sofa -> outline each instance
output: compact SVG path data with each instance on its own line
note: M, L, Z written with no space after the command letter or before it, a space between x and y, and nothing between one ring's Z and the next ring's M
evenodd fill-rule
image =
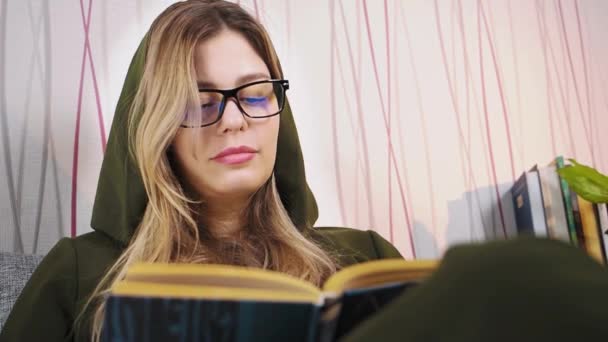
M44 256L39 255L28 255L0 252L0 331L21 291L35 269Z

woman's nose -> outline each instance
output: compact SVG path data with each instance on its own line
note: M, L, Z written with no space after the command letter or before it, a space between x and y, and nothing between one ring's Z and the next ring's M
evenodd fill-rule
M226 101L226 105L220 122L220 128L222 132L229 130L233 131L238 130L244 129L247 125L244 115L239 108L236 103L234 99L231 98Z

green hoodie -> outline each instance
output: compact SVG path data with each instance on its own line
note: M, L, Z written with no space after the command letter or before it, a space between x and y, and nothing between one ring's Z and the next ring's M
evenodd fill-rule
M24 288L5 324L0 335L0 341L89 341L89 326L85 324L83 328L71 330L76 315L83 309L85 302L106 271L117 259L129 242L134 230L140 221L148 200L139 172L128 153L127 140L127 122L130 105L142 75L146 52L146 38L140 45L130 65L113 120L112 126L100 174L94 206L91 225L94 231L74 238L62 238L46 255ZM318 217L318 207L306 181L302 153L291 109L288 102L285 109L281 114L276 161L274 170L278 189L281 199L295 225L329 252L339 256L341 265L345 266L368 260L401 256L395 248L375 232L333 227L311 228Z

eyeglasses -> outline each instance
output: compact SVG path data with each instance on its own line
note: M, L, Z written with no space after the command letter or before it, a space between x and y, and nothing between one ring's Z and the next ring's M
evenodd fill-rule
M236 88L227 90L211 89L207 89L199 88L200 110L193 113L187 113L181 126L187 128L193 128L209 126L214 124L220 120L224 112L227 102L230 97L234 98L237 106L241 112L248 117L253 118L265 118L277 115L283 110L285 103L285 93L289 86L289 80L263 80L242 85Z

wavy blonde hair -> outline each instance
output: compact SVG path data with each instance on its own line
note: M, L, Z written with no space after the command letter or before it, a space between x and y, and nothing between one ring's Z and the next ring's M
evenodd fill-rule
M200 223L200 216L204 214L204 205L189 194L176 175L169 147L183 119L184 109L199 107L199 101L193 62L193 56L196 45L226 29L234 30L245 37L267 65L273 78L282 78L282 71L274 48L267 33L260 23L238 5L225 1L203 0L191 0L170 5L151 25L143 75L130 109L129 130L129 149L138 167L149 200L142 219L126 248L102 279L86 303L77 322L89 312L92 316L91 328L93 341L99 341L105 310L104 297L116 282L123 279L129 266L137 262L223 263L263 268L286 273L319 285L337 269L335 259L301 233L291 220L280 199L273 175L251 198L246 213L245 238L226 242L212 236Z

